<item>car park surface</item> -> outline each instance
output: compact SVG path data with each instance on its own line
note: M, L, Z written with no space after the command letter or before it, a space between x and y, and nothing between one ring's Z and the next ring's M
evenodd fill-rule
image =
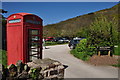
M82 78L80 79L85 78L118 78L118 68L117 68L110 66L96 66L88 64L81 60L76 58L72 55L70 54L70 50L67 44L63 45L59 45L51 46L47 46L48 49L43 49L43 56L44 54L43 58L49 58L60 61L62 64L63 62L63 64L68 66L65 71L65 78ZM95 80L97 79L92 79Z

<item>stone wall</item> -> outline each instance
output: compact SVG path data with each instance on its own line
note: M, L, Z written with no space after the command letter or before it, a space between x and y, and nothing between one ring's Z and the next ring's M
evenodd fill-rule
M4 68L4 65L2 68L2 79L5 80L22 80L20 79L29 80L59 80L64 79L64 71L66 67L58 61L47 58L43 59L36 59L31 62L27 63L26 64L22 63L23 62L19 60L16 64L17 65L12 64L7 67L9 68Z

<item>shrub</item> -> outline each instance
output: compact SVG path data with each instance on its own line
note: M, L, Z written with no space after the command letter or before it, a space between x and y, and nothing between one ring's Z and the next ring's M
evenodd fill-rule
M90 57L94 54L95 54L96 50L94 49L96 49L93 45L91 46L92 45L87 45L87 39L82 39L78 45L77 45L75 49L71 50L71 54L72 54L76 57L85 61L88 60L89 60Z
M118 67L120 68L120 63L116 64L113 65L111 66Z
M102 15L100 16L95 18L95 21L91 24L89 28L91 28L89 30L88 39L89 45L94 45L96 47L105 46L109 46L113 47L114 45L118 45L118 22L116 18L115 17L111 20L108 20L106 16ZM118 55L117 48L115 50L115 47L112 51L112 53L116 54L117 53ZM101 52L104 53L106 52Z
M120 55L119 46L118 47L114 47L114 55Z
M0 50L0 64L3 64L6 68L7 64L7 60L6 51L4 50Z

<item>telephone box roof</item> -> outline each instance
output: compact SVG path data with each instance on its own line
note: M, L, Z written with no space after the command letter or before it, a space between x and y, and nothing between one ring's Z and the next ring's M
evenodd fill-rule
M26 13L15 13L23 16L28 15L32 15L34 14Z
M17 14L22 16L29 15L33 15L35 14L26 13L17 13L10 15L8 18L13 15ZM35 16L36 16L37 15L35 15Z

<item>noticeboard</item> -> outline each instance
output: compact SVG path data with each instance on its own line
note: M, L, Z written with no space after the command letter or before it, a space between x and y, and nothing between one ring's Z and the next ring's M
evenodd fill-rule
M102 46L97 48L98 52L98 56L102 55L101 54L101 51L108 51L108 56L112 56L111 52L113 49L113 47L111 46Z
M98 51L111 51L113 47L109 46L106 46L102 47L98 47Z

